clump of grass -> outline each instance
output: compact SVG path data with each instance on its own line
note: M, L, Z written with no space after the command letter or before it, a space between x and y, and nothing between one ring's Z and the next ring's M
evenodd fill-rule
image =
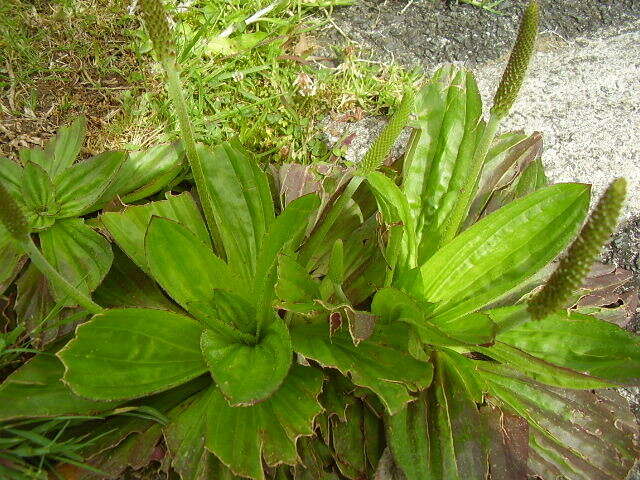
M350 45L323 54L315 43L314 32L326 27L327 7L348 3L342 0L327 0L323 2L283 1L273 3L261 0L196 3L183 11L178 7L168 12L176 23L178 44L177 52L182 68L182 78L190 104L190 117L199 140L212 144L238 136L245 145L272 158L306 162L322 159L329 154L321 133L320 120L330 114L356 119L365 114L381 114L400 99L403 86L415 79L416 74L395 66L364 59L357 47ZM172 113L164 96L153 93L138 99L131 97L126 112L114 133L125 133L132 120L149 126L166 125L172 121ZM143 56L150 48L150 42L143 31L130 32L137 39L138 53ZM161 138L172 129L154 132Z

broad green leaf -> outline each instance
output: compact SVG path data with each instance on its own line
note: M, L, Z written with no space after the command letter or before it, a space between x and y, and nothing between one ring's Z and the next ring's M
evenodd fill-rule
M417 400L398 413L387 417L387 437L389 445L397 464L405 473L407 480L485 480L487 474L488 434L481 420L475 401L466 381L470 374L459 369L459 361L454 361L455 353L438 352L434 380L430 388L418 396Z
M62 381L64 367L58 358L49 353L42 353L31 359L10 375L0 386L0 420L4 421L12 419L30 417L51 417L65 415L86 415L111 409L116 405L112 402L94 401L75 395Z
M74 392L88 398L108 400L136 398L178 386L207 371L198 345L202 329L201 325L191 318L177 314L159 310L130 308L109 310L77 328L76 336L58 355L66 366L64 380Z
M504 295L537 272L559 254L574 236L585 216L589 201L589 186L580 184L558 184L537 191L502 208L478 222L435 253L421 268L423 282L414 282L410 289L414 295L436 305L429 317L432 322L440 324L473 312Z
M0 224L0 295L10 286L26 261L26 257L23 251L9 235L4 227Z
M406 329L400 329L394 326L377 325L373 334L368 340L355 346L348 332L342 329L330 338L328 322L320 321L307 322L300 319L289 327L294 351L316 361L325 367L336 368L345 375L349 374L354 384L368 388L378 395L385 406L393 414L402 409L412 399L409 393L426 387L431 381L433 370L431 364L416 360L407 351L408 340Z
M161 217L176 221L189 229L205 245L210 246L209 235L197 206L190 193L186 192L176 196L168 195L167 200L153 202L145 205L127 207L124 211L104 213L100 218L102 222L121 249L144 271L149 273L145 252L144 241L148 226L153 216Z
M127 156L110 185L102 194L100 199L96 202L96 206L100 206L118 196L126 203L133 202L149 196L160 191L178 175L183 170L184 152L181 142L171 144L154 146L144 150L130 152Z
M37 164L29 161L25 166L22 177L21 199L24 203L27 209L27 218L33 229L40 230L45 229L52 225L59 212L59 207L56 201L53 183L45 170Z
M433 305L425 304L401 291L391 287L387 287L378 291L373 300L371 308L372 313L378 317L380 322L388 325L398 321L412 325L416 330L421 341L426 344L444 346L467 346L493 343L497 328L489 316L480 314L470 314L450 321L446 323L436 325L428 320L429 311L433 309Z
M478 347L479 351L498 361L506 364L526 374L530 377L544 384L565 388L584 389L601 388L617 386L616 384L608 381L587 375L565 367L561 367L548 362L531 355L521 350L501 342L497 342L489 348Z
M45 276L31 263L30 263L16 281L17 291L16 303L14 307L15 312L20 323L24 325L29 332L35 331L39 327L43 326L45 328L59 318L59 313L55 308L56 302L54 301L49 282ZM44 338L38 337L42 340L50 340L52 335L57 332L45 332Z
M201 338L202 354L217 385L231 405L252 405L265 399L278 389L287 375L291 364L292 354L291 341L286 327L282 320L273 312L269 323L265 325L255 342L247 342L226 332L211 327L204 331ZM255 311L248 304L241 309L236 309L236 314L255 318ZM229 324L226 318L221 318L222 322ZM249 323L241 320L240 323Z
M228 261L231 267L246 280L254 279L260 242L274 219L274 210L267 177L249 153L243 150L237 142L222 144L212 149L204 146L199 146L199 152L203 165L208 194Z
M23 170L21 166L7 158L0 157L0 182L14 197L19 198L21 195L21 189Z
M73 164L77 157L84 141L86 130L86 119L83 117L78 117L71 125L60 128L56 136L47 145L41 166L48 172L52 179L55 179Z
M72 217L87 211L101 196L116 176L126 158L126 152L106 152L74 165L59 175L55 180L56 199L60 207L59 218Z
M256 298L256 307L259 323L267 322L270 318L271 307L275 294L275 287L277 279L277 267L278 255L285 250L297 251L312 213L318 208L319 198L315 195L307 195L297 199L290 203L271 225L260 244L258 261L257 261L255 281L253 292Z
M460 190L465 185L469 165L474 155L476 143L483 130L481 98L473 74L453 66L445 66L437 71L430 82L416 94L415 109L417 120L415 125L419 130L410 143L410 152L403 168L403 187L416 228L417 243L420 247L418 262L421 263L429 257L439 239L438 229L444 222Z
M299 437L313 434L313 420L323 410L316 398L321 392L323 377L318 369L294 365L280 388L268 399L256 405L247 407L231 407L219 389L212 387L207 408L206 423L206 447L237 475L259 480L265 479L262 464L263 459L269 465L276 465L282 463L293 465L300 461L296 449L296 441Z
M624 478L640 452L634 440L637 430L636 422L625 401L612 390L598 390L582 391L562 389L547 386L527 378L508 368L490 365L486 362L477 362L482 375L486 380L491 394L490 401L512 411L525 418L530 424L532 435L529 465L533 472L546 475L551 471L566 475L570 478L583 479L616 480Z
M96 289L109 271L113 258L110 244L104 237L85 224L83 219L73 218L58 221L50 228L40 234L41 245L44 256L62 276L79 290L88 294ZM64 293L53 284L54 296L56 300L69 302Z
M640 380L640 339L615 325L595 318L591 316L574 313L559 312L538 321L528 321L506 331L498 336L498 340L548 362L599 377L616 381Z
M172 220L158 217L153 217L150 222L145 241L145 250L147 262L152 276L173 299L184 308L191 311L191 304L207 301L211 299L216 289L227 289L238 292L243 292L242 284L231 271L227 264L214 254L210 247L204 243L185 226Z
M60 128L56 136L52 138L44 149L34 148L19 151L21 160L24 166L29 162L37 163L50 177L53 180L73 164L77 157L84 141L86 126L86 119L83 117L78 117L71 125Z
M184 402L172 410L168 415L171 421L164 431L164 436L172 459L171 465L175 471L179 473L182 480L232 480L237 478L211 453L205 449L205 430L206 424L203 420L207 415L210 398L214 387L210 387Z
M138 307L177 311L179 309L164 295L155 282L134 264L119 248L115 247L113 264L103 281L93 294L94 301L104 307Z
M313 301L321 298L319 283L313 279L299 263L291 255L281 254L278 260L278 278L275 290L281 308L299 313L310 313L318 310L319 306Z

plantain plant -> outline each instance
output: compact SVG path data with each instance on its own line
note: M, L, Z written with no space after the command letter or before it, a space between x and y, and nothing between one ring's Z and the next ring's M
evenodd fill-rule
M86 123L85 118L78 118L71 125L61 128L58 134L42 149L24 149L20 151L20 165L6 158L0 158L0 179L11 197L25 214L28 231L36 235L45 260L81 293L87 295L95 290L109 271L113 258L110 243L90 226L83 217L101 209L104 205L116 198L126 202L135 201L153 194L178 177L184 169L180 145L166 145L129 153L122 151L106 152L83 161L75 163L84 142ZM36 263L25 267L28 256L23 245L14 239L4 227L0 226L0 293L4 292L23 269L23 273L17 280L18 290L16 306L20 321L33 332L55 305L71 306L79 304L56 284L51 288ZM37 251L31 250L31 255L39 255ZM52 334L44 336L51 339Z
M624 180L615 182L586 222L590 193L587 184L548 185L540 162L541 136L513 132L496 136L500 120L509 112L524 77L537 27L538 9L535 1L527 8L516 46L487 123L473 75L455 67L443 67L417 93L409 87L388 126L356 168L290 165L264 172L252 154L235 141L211 147L197 143L191 132L169 28L160 2L145 0L140 2L154 47L167 76L196 190L166 194L163 200L109 208L93 222L114 241L115 262L96 291L80 290L33 247L28 218L5 186L0 219L11 236L58 287L95 315L8 376L0 388L0 421L11 422L52 417L93 415L103 412L153 411L149 418L115 416L78 422L58 440L97 437L79 450L92 469L74 473L75 478L120 477L127 465L138 469L157 457L157 446L163 439L167 449L161 466L187 480L216 478L287 479L525 479L529 473L544 478L623 479L638 454L636 425L611 387L639 383L640 347L637 338L616 326L572 308L572 296L616 223L624 196ZM386 157L406 124L413 130L405 158L389 163ZM552 261L570 247L554 275ZM64 475L70 465L60 465L56 473Z

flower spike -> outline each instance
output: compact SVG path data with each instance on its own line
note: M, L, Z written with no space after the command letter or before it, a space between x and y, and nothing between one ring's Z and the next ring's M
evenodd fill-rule
M533 53L540 20L540 9L537 0L532 0L525 11L522 18L517 38L495 96L491 113L497 116L502 117L506 116L513 106L524 81L529 64Z
M626 181L622 177L612 182L605 192L592 212L582 230L569 249L566 255L561 259L558 267L541 290L530 299L528 309L533 319L541 319L566 305L572 294L581 287L592 265L600 253L602 247L614 231L623 205L626 193Z
M22 210L16 201L4 185L0 181L0 223L3 224L11 236L18 242L24 242L29 236L29 228L27 220Z

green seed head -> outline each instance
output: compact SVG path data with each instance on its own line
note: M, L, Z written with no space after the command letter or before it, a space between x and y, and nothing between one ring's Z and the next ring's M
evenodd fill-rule
M540 20L540 10L537 0L532 0L523 15L520 26L517 38L494 99L494 104L490 112L500 117L506 116L511 109L517 97L522 85L533 53Z
M572 294L581 287L591 267L600 253L601 249L615 229L624 201L626 193L626 181L621 178L611 183L592 212L579 235L570 247L566 255L560 261L558 268L551 276L541 291L530 300L528 310L534 319L541 319L559 309L565 307Z
M168 23L165 10L161 0L140 0L139 4L141 9L143 20L153 44L154 49L160 61L164 62L169 60L175 58L175 46L172 33Z
M29 235L29 228L27 220L21 208L10 193L0 181L0 223L2 223L12 237L19 242L24 241Z
M409 87L405 91L397 110L385 128L364 156L360 164L359 175L365 175L375 171L382 165L403 129L406 127L409 117L413 110L414 104L415 93L413 89Z

